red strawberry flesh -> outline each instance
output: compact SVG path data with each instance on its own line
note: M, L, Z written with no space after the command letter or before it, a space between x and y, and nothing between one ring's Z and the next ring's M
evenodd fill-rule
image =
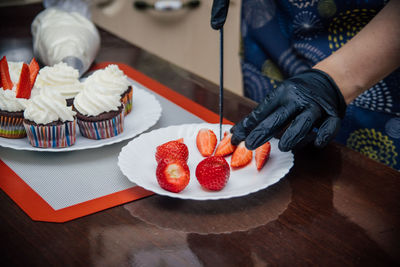
M156 174L157 180L161 188L171 192L177 193L182 191L188 184L190 180L190 171L188 165L184 162L180 160L167 159L159 162L156 170Z
M25 62L22 67L20 76L18 84L17 83L16 96L18 98L22 98L29 99L31 94L31 89L32 89L30 81L30 73L28 65Z
M245 147L245 144L243 140L237 147L235 151L233 153L231 160L231 167L234 168L240 168L244 167L250 163L252 159L253 152Z
M197 165L196 170L196 176L198 181L202 187L208 190L213 191L219 191L223 189L226 185L229 179L230 175L230 169L229 165L226 161L222 156L212 156L203 160Z
M217 144L217 138L215 134L212 130L204 128L200 129L196 137L196 144L198 149L202 156L207 157L212 155Z
M231 144L231 140L232 134L227 132L225 132L224 135L224 137L218 145L217 147L214 155L217 156L225 156L229 155L234 152L234 151L236 148L237 147Z
M1 84L3 88L3 90L10 90L13 88L13 84L10 77L8 63L6 57L4 56L0 61L0 72Z
M30 81L31 87L33 87L38 73L40 68L39 65L35 59L34 57L29 64L30 76Z
M260 171L264 166L268 160L270 155L271 147L270 142L266 142L266 143L258 147L255 151L255 159L257 170Z

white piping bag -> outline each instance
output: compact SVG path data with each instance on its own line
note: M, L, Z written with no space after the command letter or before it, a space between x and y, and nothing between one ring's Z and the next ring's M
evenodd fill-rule
M40 61L46 65L51 66L60 62L64 62L78 70L80 75L86 72L95 58L100 47L100 36L98 31L94 24L86 17L78 12L65 10L65 7L60 7L56 6L47 8L36 16L31 26L33 38L33 46L34 54Z

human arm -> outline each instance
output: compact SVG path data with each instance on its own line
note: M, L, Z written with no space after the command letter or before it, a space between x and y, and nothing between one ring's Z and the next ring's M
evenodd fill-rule
M277 89L270 93L260 105L244 119L233 127L232 143L236 144L245 139L248 149L253 149L265 142L289 125L283 134L279 143L279 148L284 151L292 149L318 128L314 142L316 146L321 147L327 144L337 133L346 107L342 102L350 103L354 98L394 70L399 66L400 46L400 14L399 0L392 0L361 32L344 46L313 68L324 72L309 71L286 80Z
M347 104L348 104L364 91L368 89L385 77L400 66L400 0L391 0L363 29L342 47L331 55L314 66L314 68L322 70L331 76L340 89Z

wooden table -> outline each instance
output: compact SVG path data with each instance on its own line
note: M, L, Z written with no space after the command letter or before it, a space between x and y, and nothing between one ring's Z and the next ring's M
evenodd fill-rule
M2 258L1 265L44 266L48 265L61 266L253 266L280 265L288 266L307 265L336 266L384 266L400 264L400 176L398 172L337 144L330 144L326 149L318 151L310 148L295 152L295 164L287 176L278 183L266 189L244 197L214 201L199 201L181 200L155 195L62 224L37 222L31 220L4 192L0 191L0 230ZM213 111L218 112L218 87L101 30L102 44L96 62L105 61L123 62ZM30 34L30 24L33 18L41 9L40 5L0 8L0 55L8 54L15 60L30 60L32 56L32 42ZM255 103L227 91L225 99L225 115L230 120L236 122L254 107Z

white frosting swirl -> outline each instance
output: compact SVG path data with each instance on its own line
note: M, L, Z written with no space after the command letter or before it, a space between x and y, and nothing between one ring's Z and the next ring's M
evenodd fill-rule
M62 96L66 99L74 98L82 89L82 85L79 80L79 72L75 69L69 66L65 62L61 62L51 67L47 66L40 70L35 83L35 88L41 89L47 87L59 91Z
M72 107L67 107L66 101L62 95L58 92L49 88L42 88L39 94L33 97L27 102L27 106L24 112L24 118L39 124L47 124L51 122L60 120L64 122L67 121L73 121L76 114L76 112L72 111Z
M96 83L85 83L82 91L75 97L73 105L81 114L88 116L96 116L104 112L115 111L122 105L121 100L121 95L116 93L109 90L104 90L103 86Z
M98 88L98 90L106 92L109 91L109 92L121 95L127 90L130 83L127 77L119 68L116 64L111 64L104 69L98 70L88 77L84 82L85 85L92 84Z
M121 95L127 90L130 83L123 71L119 69L117 65L111 64L106 67L105 69L97 70L91 75L83 82L85 85L92 84L97 87L99 91L109 92Z
M3 90L3 88L0 88L0 110L11 112L14 112L23 111L25 108L28 100L24 98L16 98L16 95L15 88L14 86L13 90Z

